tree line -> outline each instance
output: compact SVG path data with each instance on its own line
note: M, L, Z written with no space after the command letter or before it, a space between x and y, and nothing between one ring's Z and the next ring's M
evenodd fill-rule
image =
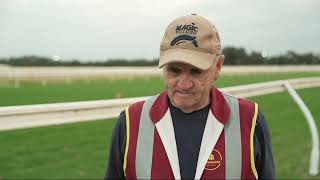
M243 48L235 47L226 47L223 49L223 53L226 57L224 64L229 65L297 65L320 64L320 55L312 53L306 53L300 54L293 51L288 51L287 53L280 55L276 55L264 57L262 56L261 52L253 51L249 53ZM80 61L75 59L71 60L60 60L58 61L51 58L33 55L28 55L30 56L25 56L5 58L0 58L0 64L6 64L16 66L156 66L158 63L158 59L154 59L150 60L146 59L135 59L131 60L123 59L110 59L103 61Z

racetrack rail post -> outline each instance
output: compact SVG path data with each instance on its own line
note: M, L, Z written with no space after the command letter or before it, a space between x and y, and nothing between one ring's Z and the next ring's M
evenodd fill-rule
M309 173L310 175L315 176L318 174L319 162L319 137L317 127L315 123L314 119L310 111L305 104L301 98L298 94L293 88L288 81L285 81L284 84L285 87L288 91L291 96L298 105L305 117L311 133L312 145L310 160L310 164Z

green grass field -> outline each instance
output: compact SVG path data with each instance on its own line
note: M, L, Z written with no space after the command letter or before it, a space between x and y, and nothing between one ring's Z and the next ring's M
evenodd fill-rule
M286 93L282 93L260 96L252 98L254 101L258 102L261 109L264 113L268 122L272 138L273 149L276 162L276 172L278 178L287 178L291 179L296 178L309 179L312 177L308 176L311 144L311 136L305 119L302 113L287 92ZM320 113L319 108L320 88L312 88L306 89L298 90L299 95L301 96L306 104L310 109L316 122L318 130L320 130ZM320 180L320 174L315 178Z
M21 88L14 88L13 82L0 82L0 106L21 105L29 104L52 103L58 102L79 101L105 99L111 99L123 97L131 97L152 95L160 92L163 88L162 79L154 77L149 79L125 80L121 80L113 81L107 80L91 81L89 84L84 81L74 81L69 84L63 82L57 82L49 83L45 86L42 86L41 83L29 82L21 82ZM304 72L300 73L282 73L268 74L246 75L224 75L217 83L217 87L223 87L267 81L314 76L320 76L320 72Z
M0 179L19 178L72 178L76 179L85 178L97 178L101 179L104 175L112 130L116 120L104 120L38 128L0 132ZM251 98L258 102L267 119L270 128L275 159L277 178L287 178L291 179L296 178L309 179L308 173L310 152L310 134L306 123L302 114L296 105L287 93L279 93ZM158 79L151 79L147 82L142 80L136 81L114 81L112 85L105 82L98 81L85 87L78 83L74 83L69 85L59 84L54 84L43 87L37 85L27 84L20 89L8 88L1 88L0 99L6 101L1 105L9 105L39 103L83 100L105 98L114 98L114 95L108 93L117 92L118 88L123 87L121 92L124 97L148 95L159 92L162 87ZM219 87L257 82L268 80L291 78L320 75L311 73L291 73L287 74L281 74L258 76L254 78L250 76L227 77L223 77L219 83ZM320 88L311 88L298 91L310 108L317 123L320 121L320 113L318 110L320 95ZM146 88L140 86L148 84ZM36 95L41 90L42 94ZM105 87L97 90L98 87ZM7 95L2 93L7 91ZM70 95L72 97L62 97ZM23 100L19 99L24 96ZM320 178L318 175L316 179ZM50 86L55 88L51 89Z

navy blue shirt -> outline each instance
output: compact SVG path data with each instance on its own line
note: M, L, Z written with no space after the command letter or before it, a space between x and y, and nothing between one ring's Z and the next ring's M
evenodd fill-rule
M198 158L203 134L208 114L211 106L209 105L200 110L189 113L185 113L180 110L169 103L174 129L177 146L181 178L184 179L193 179L195 175ZM255 163L259 179L275 179L275 170L273 157L270 138L268 126L267 125L263 114L259 110L254 135L254 145ZM120 115L113 132L108 164L105 176L105 179L125 179L123 171L123 159L125 151L126 137L126 129L125 114L123 110Z
M201 145L203 133L204 133L205 126L210 108L210 104L204 108L200 110L189 113L185 113L179 109L175 107L170 103L169 103L174 129L176 140L177 149L180 169L181 179L194 179L195 174L198 160L198 157Z

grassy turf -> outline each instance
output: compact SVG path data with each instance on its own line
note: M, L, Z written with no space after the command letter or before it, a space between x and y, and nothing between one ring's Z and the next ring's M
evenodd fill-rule
M312 178L308 175L309 169L309 165L311 145L311 136L305 119L301 111L291 98L288 93L279 93L277 94L261 96L251 98L258 102L267 119L269 126L272 138L273 149L275 157L277 178L287 178L292 179L297 178L308 179ZM319 131L320 129L320 113L319 108L320 88L299 90L298 92L312 113ZM320 179L320 175L319 175L313 178Z
M77 178L102 178L104 174L106 166L107 153L109 148L112 128L116 121L112 120L89 122L30 129L0 132L0 140L1 144L0 153L0 178ZM310 150L310 135L305 121L301 112L287 93L280 93L276 94L262 96L251 98L258 102L267 119L269 125L272 138L273 149L276 162L276 170L277 178L287 178L291 179L296 178L308 179L312 178L308 174ZM318 129L320 129L319 121L320 115L318 108L320 96L320 88L312 88L298 91L312 112L317 123ZM320 178L318 175L316 179Z
M89 100L110 99L125 97L133 97L151 95L159 93L163 88L162 78L158 77L153 77L153 78L122 80L106 80L92 81L88 83L84 81L74 81L70 83L59 82L51 83L49 82L46 86L42 86L40 83L30 82L21 82L21 88L14 88L12 82L8 82L0 81L0 106L2 106L48 103ZM217 87L224 87L258 82L275 80L313 76L320 76L320 72L305 72L299 73L296 72L292 73L259 74L255 75L224 75L217 83Z
M30 178L32 179L47 178L67 179L72 178L103 178L106 165L107 153L115 120L86 122L41 128L36 128L30 129L1 132L0 139L1 144L0 153L0 178Z

